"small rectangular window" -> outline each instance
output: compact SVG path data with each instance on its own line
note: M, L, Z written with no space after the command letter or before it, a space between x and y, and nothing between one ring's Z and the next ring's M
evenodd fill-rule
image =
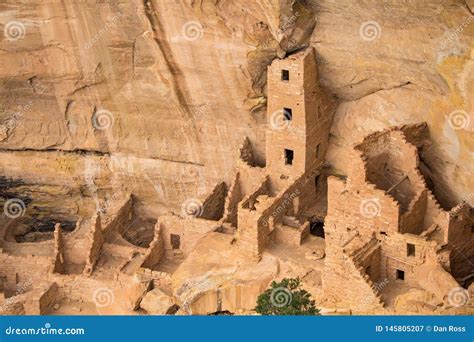
M170 234L170 242L173 250L174 249L179 249L180 247L180 236L176 234Z
M285 108L287 107L283 108L284 119L287 121L291 121L292 119L292 109L290 108Z
M285 165L292 165L294 156L294 154L293 150L285 149L284 150Z
M281 80L284 81L289 81L289 70L287 70L283 69L282 71L281 69Z
M401 270L396 270L396 279L400 280L404 280L405 276L405 272Z
M415 256L415 245L408 243L407 244L407 256Z
M319 158L320 156L320 145L322 144L317 144L316 149L316 158Z

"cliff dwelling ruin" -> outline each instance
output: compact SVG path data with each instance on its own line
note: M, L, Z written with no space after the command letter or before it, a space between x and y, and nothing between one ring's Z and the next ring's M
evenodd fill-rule
M85 11L57 3L45 5L52 19L27 22L25 37L0 42L1 67L0 162L0 309L1 315L253 315L258 296L275 280L298 277L323 314L474 314L474 220L472 186L472 125L457 130L446 124L447 103L472 105L474 67L471 29L443 41L448 47L471 33L470 49L439 50L433 69L422 52L430 50L418 40L420 21L432 22L440 5L411 11L396 6L387 12L381 38L398 42L400 31L392 32L391 17L397 18L410 30L409 42L394 53L374 37L360 37L359 22L351 26L333 15L347 6L332 1L282 1L276 7L267 1L243 1L240 9L232 1L178 6L155 1L94 4ZM79 31L65 28L54 19L66 13L80 21L86 16L91 23ZM452 0L449 12L459 17L468 10ZM94 11L111 19L102 26L88 17ZM63 42L83 42L86 32L98 32L79 49ZM353 9L354 1L347 5L351 13L366 13L369 9ZM0 5L6 14L17 5ZM185 15L199 20L185 20L189 27L180 25ZM340 33L349 25L355 34ZM404 20L424 11L416 21Z
M181 211L150 217L141 212L146 199L133 193L107 190L105 169L111 166L110 155L43 156L26 151L14 155L13 170L4 164L1 186L2 203L5 207L0 228L2 249L0 273L3 314L145 314L177 314L252 313L257 297L272 280L287 275L299 276L317 299L318 304L329 313L388 313L400 308L400 301L422 313L472 313L471 307L456 307L447 301L452 288L472 289L474 253L472 207L464 202L447 211L441 207L419 168L419 154L430 142L428 126L422 123L394 127L368 135L350 151L350 167L347 175L329 174L325 157L335 108L320 87L314 48L307 48L273 61L268 68L268 91L265 165L260 165L254 156L253 143L246 137L239 152L238 165L232 183L219 182L209 194L185 202ZM49 180L30 182L20 172L32 163L56 169L62 163L66 171L56 177L70 176L78 187L64 188ZM81 163L86 170L81 174Z

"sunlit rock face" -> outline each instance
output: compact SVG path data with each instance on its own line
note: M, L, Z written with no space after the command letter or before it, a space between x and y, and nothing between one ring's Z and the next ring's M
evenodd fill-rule
M472 4L468 1L432 1L428 4L406 0L397 4L375 1L219 1L156 1L148 0L98 3L77 2L70 4L55 2L21 4L9 1L0 5L2 26L5 34L0 44L1 113L0 146L3 151L27 149L40 152L37 156L42 159L55 151L92 151L111 154L116 161L107 161L106 172L122 170L121 176L108 177L107 187L113 188L122 182L141 191L146 199L158 204L160 208L177 207L184 199L206 192L216 180L230 180L235 166L235 151L245 135L251 139L260 162L264 160L265 141L266 67L276 57L306 45L315 46L318 57L321 82L340 104L333 127L329 161L337 172L345 173L347 147L368 133L395 124L428 121L434 146L422 155L431 176L435 192L447 207L469 196L472 189L472 133L473 53ZM175 193L166 193L165 188L176 187ZM206 180L198 183L190 174ZM1 166L7 167L6 154Z

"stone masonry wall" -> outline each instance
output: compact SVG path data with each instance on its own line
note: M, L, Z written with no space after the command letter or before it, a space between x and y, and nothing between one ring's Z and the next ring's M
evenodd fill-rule
M55 273L59 273L64 274L65 272L64 257L63 252L64 246L61 227L60 224L56 224L54 234L54 246L53 267L52 272Z
M90 243L86 258L86 264L84 270L84 275L90 275L93 271L94 267L98 260L100 256L102 247L105 243L105 239L103 233L101 223L101 218L98 213L93 221L95 223L92 225L91 230L87 235L87 239Z
M162 232L165 250L172 250L173 246L171 240L171 234L179 236L180 243L178 248L184 255L188 255L193 249L197 241L207 233L219 229L219 223L215 221L211 221L199 218L190 217L184 218L175 215L169 214L160 216L157 223Z
M165 251L164 240L162 230L158 222L155 226L154 234L154 238L146 252L141 267L144 268L152 268L159 263L164 255Z

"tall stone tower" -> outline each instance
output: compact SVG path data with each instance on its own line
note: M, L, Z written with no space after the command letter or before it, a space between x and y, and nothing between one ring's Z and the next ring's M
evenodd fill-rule
M314 48L309 48L284 58L275 60L268 68L267 84L268 90L266 144L266 158L267 172L277 184L282 180L288 179L292 181L305 173L322 165L327 147L330 120L324 117L325 101L319 88L318 78Z

